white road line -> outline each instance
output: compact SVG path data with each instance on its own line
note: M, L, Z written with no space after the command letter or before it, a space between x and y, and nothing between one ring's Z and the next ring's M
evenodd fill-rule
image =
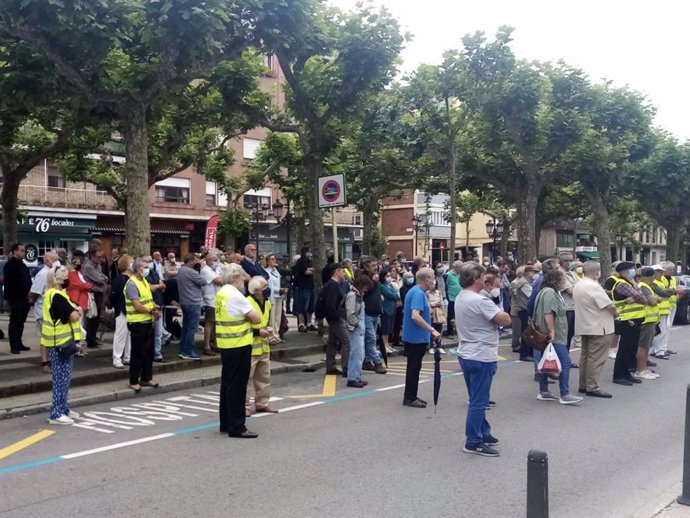
M398 384L400 385L395 385L387 387L381 387L383 388L374 389L378 392L384 392L390 390L401 388L405 387L405 384Z
M282 408L280 409L280 413L284 413L287 412L301 409L320 405L324 404L324 401L316 401L318 402L313 402L305 404L298 405L290 407Z
M175 433L165 433L157 435L115 444L107 446L60 456L63 459L72 459L85 456L130 446L175 436Z

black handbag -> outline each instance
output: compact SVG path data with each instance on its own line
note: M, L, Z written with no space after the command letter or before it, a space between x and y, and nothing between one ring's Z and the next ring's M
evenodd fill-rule
M80 349L79 345L73 340L71 340L65 344L60 346L56 346L59 355L61 359L66 360L68 359L78 352Z

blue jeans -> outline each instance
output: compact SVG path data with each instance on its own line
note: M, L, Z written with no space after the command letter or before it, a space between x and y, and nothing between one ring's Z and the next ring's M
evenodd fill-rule
M377 344L377 330L381 316L377 316L365 315L365 329L364 348L365 362L372 362L376 365L383 363Z
M350 345L347 377L348 381L353 381L360 380L362 376L362 369L364 357L364 347L365 325L363 314L359 323L355 329L349 332L349 337Z
M180 354L193 355L195 347L195 341L194 336L199 326L201 307L200 305L181 305L182 312L183 316L181 337L180 344Z
M154 336L154 358L159 360L162 356L162 349L163 323L163 319L159 318L158 320L154 320L153 326Z
M460 357L459 361L468 391L469 401L466 422L466 448L474 448L481 445L491 435L491 427L486 418L486 408L490 400L490 390L493 377L497 369L497 362L483 362L464 359Z
M553 345L561 365L562 371L559 378L560 395L564 396L569 394L569 374L571 363L567 348L565 345L558 344L554 343ZM548 376L545 374L537 373L537 378L539 381L539 388L541 392L548 392ZM543 355L543 351L534 350L535 365L537 366Z

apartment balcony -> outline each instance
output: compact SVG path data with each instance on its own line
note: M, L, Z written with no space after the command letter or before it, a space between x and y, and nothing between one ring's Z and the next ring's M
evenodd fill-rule
M48 208L55 207L74 208L100 210L117 210L117 205L114 199L104 191L100 191L95 189L68 187L47 187L44 185L25 185L20 185L18 197L20 205L29 206L40 206Z

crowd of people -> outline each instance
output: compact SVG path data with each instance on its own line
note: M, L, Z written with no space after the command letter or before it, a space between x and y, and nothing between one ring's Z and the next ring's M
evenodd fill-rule
M386 355L398 351L408 358L402 405L422 409L428 404L417 393L423 357L429 349L440 348L442 335L454 343L469 395L465 451L488 456L499 455L485 412L496 404L490 398L491 383L497 369L499 336L512 334L512 351L523 361L533 363L538 400L572 406L584 397L570 393L570 369L579 369L578 393L589 397L612 398L601 386L601 373L608 358L615 359L612 383L628 387L659 378L654 360L671 359L668 341L678 299L686 290L676 282L674 263L639 267L627 261L618 262L602 284L599 263L574 261L572 253L518 266L512 257L454 262L448 268L439 262L430 267L423 258L409 263L401 252L395 257L361 257L356 265L351 261L335 262L332 250L321 273L322 289L315 294L315 271L308 246L288 265L281 265L272 252L259 259L255 246L249 243L241 254L225 254L215 249L187 254L179 264L173 252L163 258L159 252L135 258L114 249L110 263L105 260L99 240L92 240L87 253L75 252L70 259L63 250L46 252L33 278L23 259L25 248L15 244L5 268L4 293L10 307L9 335L11 352L18 354L28 349L22 341L24 323L33 304L41 347L41 369L53 375L53 404L49 422L70 425L77 414L69 409L67 399L73 359L65 346L75 342L74 353L83 356L99 345L98 334L107 307L114 313L113 368L129 368L129 388L136 392L159 385L153 378L153 362L164 361L162 345L179 335L179 358L198 361L194 338L203 317L204 355L222 355L220 430L234 437L257 437L246 429L245 418L255 412L277 412L270 405L270 346L283 342L288 312L297 316L298 331L326 333L326 374L347 377L347 388L367 387L363 372L386 374ZM543 351L531 348L522 334L529 323L546 336L560 362L560 375L541 373L538 368ZM571 345L580 348L578 363L570 355ZM183 319L180 327L173 318L179 310ZM548 386L557 383L557 395Z

